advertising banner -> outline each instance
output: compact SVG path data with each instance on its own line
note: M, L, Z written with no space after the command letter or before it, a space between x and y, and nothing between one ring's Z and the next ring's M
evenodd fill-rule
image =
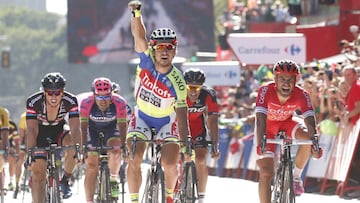
M300 33L233 33L228 36L228 43L231 48L238 59L241 63L245 63L249 65L266 64L274 64L279 60L288 59L292 60L298 63L302 63L306 62L306 40L304 35Z

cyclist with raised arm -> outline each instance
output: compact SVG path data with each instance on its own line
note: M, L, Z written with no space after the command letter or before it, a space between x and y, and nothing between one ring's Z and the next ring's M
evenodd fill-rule
M94 147L100 146L99 139L99 133L104 133L104 146L123 146L125 150L125 139L127 130L126 109L126 102L124 98L117 94L112 94L112 85L110 79L103 77L95 78L92 84L92 94L82 100L80 107L81 128L82 132L82 139L87 146ZM97 152L87 151L85 162L86 166L85 179L84 183L86 199L87 203L93 203L96 184L96 179L99 165ZM121 160L120 156L121 152L118 148L110 151L109 156L109 160L111 196L114 198L118 198L119 193L118 184L118 177Z
M190 133L194 144L196 169L196 176L198 180L198 188L199 198L198 203L203 203L205 198L205 194L208 175L208 171L206 163L206 159L208 151L207 137L209 133L212 144L211 157L216 158L220 158L220 153L218 150L218 124L219 110L215 90L205 85L203 85L206 79L206 77L203 71L197 68L191 68L184 71L183 75L187 86L187 96L188 114Z
M257 98L255 110L256 116L255 135L254 144L257 145L257 164L259 168L259 195L260 203L271 203L271 181L274 174L274 160L275 144L269 144L265 152L262 152L261 147L263 134L266 134L267 138L274 138L279 131L285 131L287 135L297 139L308 140L313 139L316 134L316 124L313 109L308 92L302 88L296 85L299 69L298 65L294 62L289 60L279 60L274 66L273 71L275 75L274 82L270 82L260 87ZM300 145L295 160L295 165L293 170L294 184L294 190L296 195L301 195L304 191L301 178L301 174L305 165L308 160L311 153L317 158L321 157L321 153L316 153L310 145ZM293 114L298 110L301 112L305 126L293 119Z
M155 128L157 133L155 139L168 140L178 140L180 135L181 141L185 141L189 135L186 98L186 85L180 70L175 67L172 62L176 54L176 48L178 44L176 34L171 28L162 28L156 29L152 32L149 43L146 37L145 27L141 15L141 3L138 1L130 1L129 7L133 15L131 19L131 29L135 45L135 50L140 58L140 62L137 67L137 72L135 82L135 90L134 94L136 103L132 119L130 122L127 137L128 148L131 150L132 138L135 134L139 139L147 140L151 138L151 128ZM164 169L166 197L168 203L173 202L173 191L178 178L177 165L179 158L179 145L175 143L167 143L162 146L161 157L161 163ZM142 180L141 173L141 165L146 145L144 142L137 142L135 155L133 160L129 160L127 173L129 190L132 203L138 203L138 195Z
M27 148L40 147L45 147L49 146L49 140L52 144L65 145L70 145L81 144L80 122L77 99L74 95L64 90L66 81L60 72L52 72L45 75L41 82L42 86L41 90L28 97L26 111L27 139ZM31 165L32 177L32 203L43 203L45 200L46 164L46 152L35 152L35 162ZM60 181L61 190L63 194L63 198L66 199L72 195L70 186L69 185L69 181L78 161L74 158L75 150L67 150L64 155L64 175ZM64 133L63 127L65 123L65 117L67 114L69 118L68 122L70 129L70 133Z

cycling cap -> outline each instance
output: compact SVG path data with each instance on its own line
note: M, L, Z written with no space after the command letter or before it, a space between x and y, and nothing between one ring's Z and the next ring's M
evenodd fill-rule
M58 89L62 89L65 87L65 83L66 81L64 77L63 77L61 73L57 72L53 72L51 73L47 73L44 77L41 82L43 89L54 89L52 90Z
M103 77L99 77L101 78L95 78L92 84L92 89L95 94L110 94L112 90L112 84L110 80L110 79Z
M112 87L112 91L115 93L120 93L121 88L120 85L114 82L111 83Z
M298 65L294 62L290 60L280 60L275 64L273 68L273 72L276 74L282 74L280 73L286 74L295 75L295 76L299 74L299 69Z
M155 45L159 42L166 42L170 43L174 45L177 45L177 40L175 31L169 28L159 28L155 30L154 30L151 35L150 40L150 46L154 46Z
M204 72L201 70L197 68L191 68L186 70L185 70L183 74L185 79L186 83L191 83L200 84L202 85L205 81L206 77Z

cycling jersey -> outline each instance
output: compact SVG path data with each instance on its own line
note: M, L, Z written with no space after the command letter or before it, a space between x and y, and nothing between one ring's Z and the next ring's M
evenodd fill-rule
M202 86L198 99L196 102L192 103L189 98L187 99L188 111L188 116L190 131L191 136L194 137L200 136L202 134L206 134L206 115L218 115L219 113L219 109L216 98L216 91L206 86Z
M9 146L11 148L15 148L16 144L16 143L19 139L18 129L16 123L12 121L9 121L10 125L9 132L9 138L8 136Z
M145 53L139 53L140 63L137 67L137 69L134 92L134 97L136 101L138 111L136 114L150 126L155 127L159 130L164 125L171 123L175 121L175 112L174 108L186 107L186 98L187 92L185 82L181 73L174 65L167 74L162 74L155 70L154 62L148 49Z
M295 86L295 87L289 99L283 104L281 104L278 98L275 83L271 82L266 85L262 86L258 91L258 96L256 102L255 113L264 113L267 117L267 125L266 133L268 138L273 138L280 130L285 131L287 135L293 137L297 128L303 126L298 122L293 120L293 116L296 110L299 110L302 114L304 119L308 117L314 116L314 112L308 92L299 86ZM274 145L269 145L271 151L274 151Z
M86 98L83 99L80 106L80 114L81 122L88 122L89 125L88 130L88 144L91 144L93 146L98 146L98 136L100 132L103 132L105 136L105 142L113 137L119 137L119 132L117 128L117 124L123 122L127 122L127 117L126 102L124 98L117 94L113 94L112 97L111 103L108 109L104 112L101 111L95 103L93 93Z
M37 139L37 147L44 147L48 146L47 138L50 138L52 143L60 144L63 137L63 135L67 134L63 132L63 127L65 123L65 117L68 113L68 118L74 118L79 117L78 104L76 97L72 94L65 91L62 98L56 119L52 121L47 120L46 101L44 91L40 91L30 96L27 100L26 118L27 120L34 119L38 120L39 126L39 131Z
M9 130L9 113L7 109L2 107L0 107L0 129L1 131L5 130ZM1 140L1 135L0 138Z

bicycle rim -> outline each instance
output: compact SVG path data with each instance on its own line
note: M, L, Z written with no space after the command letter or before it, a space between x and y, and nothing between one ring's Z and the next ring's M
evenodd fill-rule
M281 195L281 202L279 203L295 203L295 198L293 189L292 170L291 164L286 164L284 168L283 169L283 175L284 173L283 180L283 187Z
M149 170L148 176L147 178L146 187L144 193L143 200L142 198L142 203L165 203L165 189L164 174L162 169L160 165L158 165L156 169L156 172L152 171Z
M197 184L196 171L195 164L192 162L187 162L185 166L185 173L186 171L185 178L185 194L184 196L186 200L181 202L188 203L195 203L196 200L198 195L197 194Z
M100 177L98 189L98 202L101 203L110 203L111 201L110 189L109 174L109 169L107 168L105 168L100 171Z
M283 182L281 181L283 180L282 173L282 164L280 163L278 167L274 178L272 192L272 203L278 203L280 202L280 198L282 185Z

